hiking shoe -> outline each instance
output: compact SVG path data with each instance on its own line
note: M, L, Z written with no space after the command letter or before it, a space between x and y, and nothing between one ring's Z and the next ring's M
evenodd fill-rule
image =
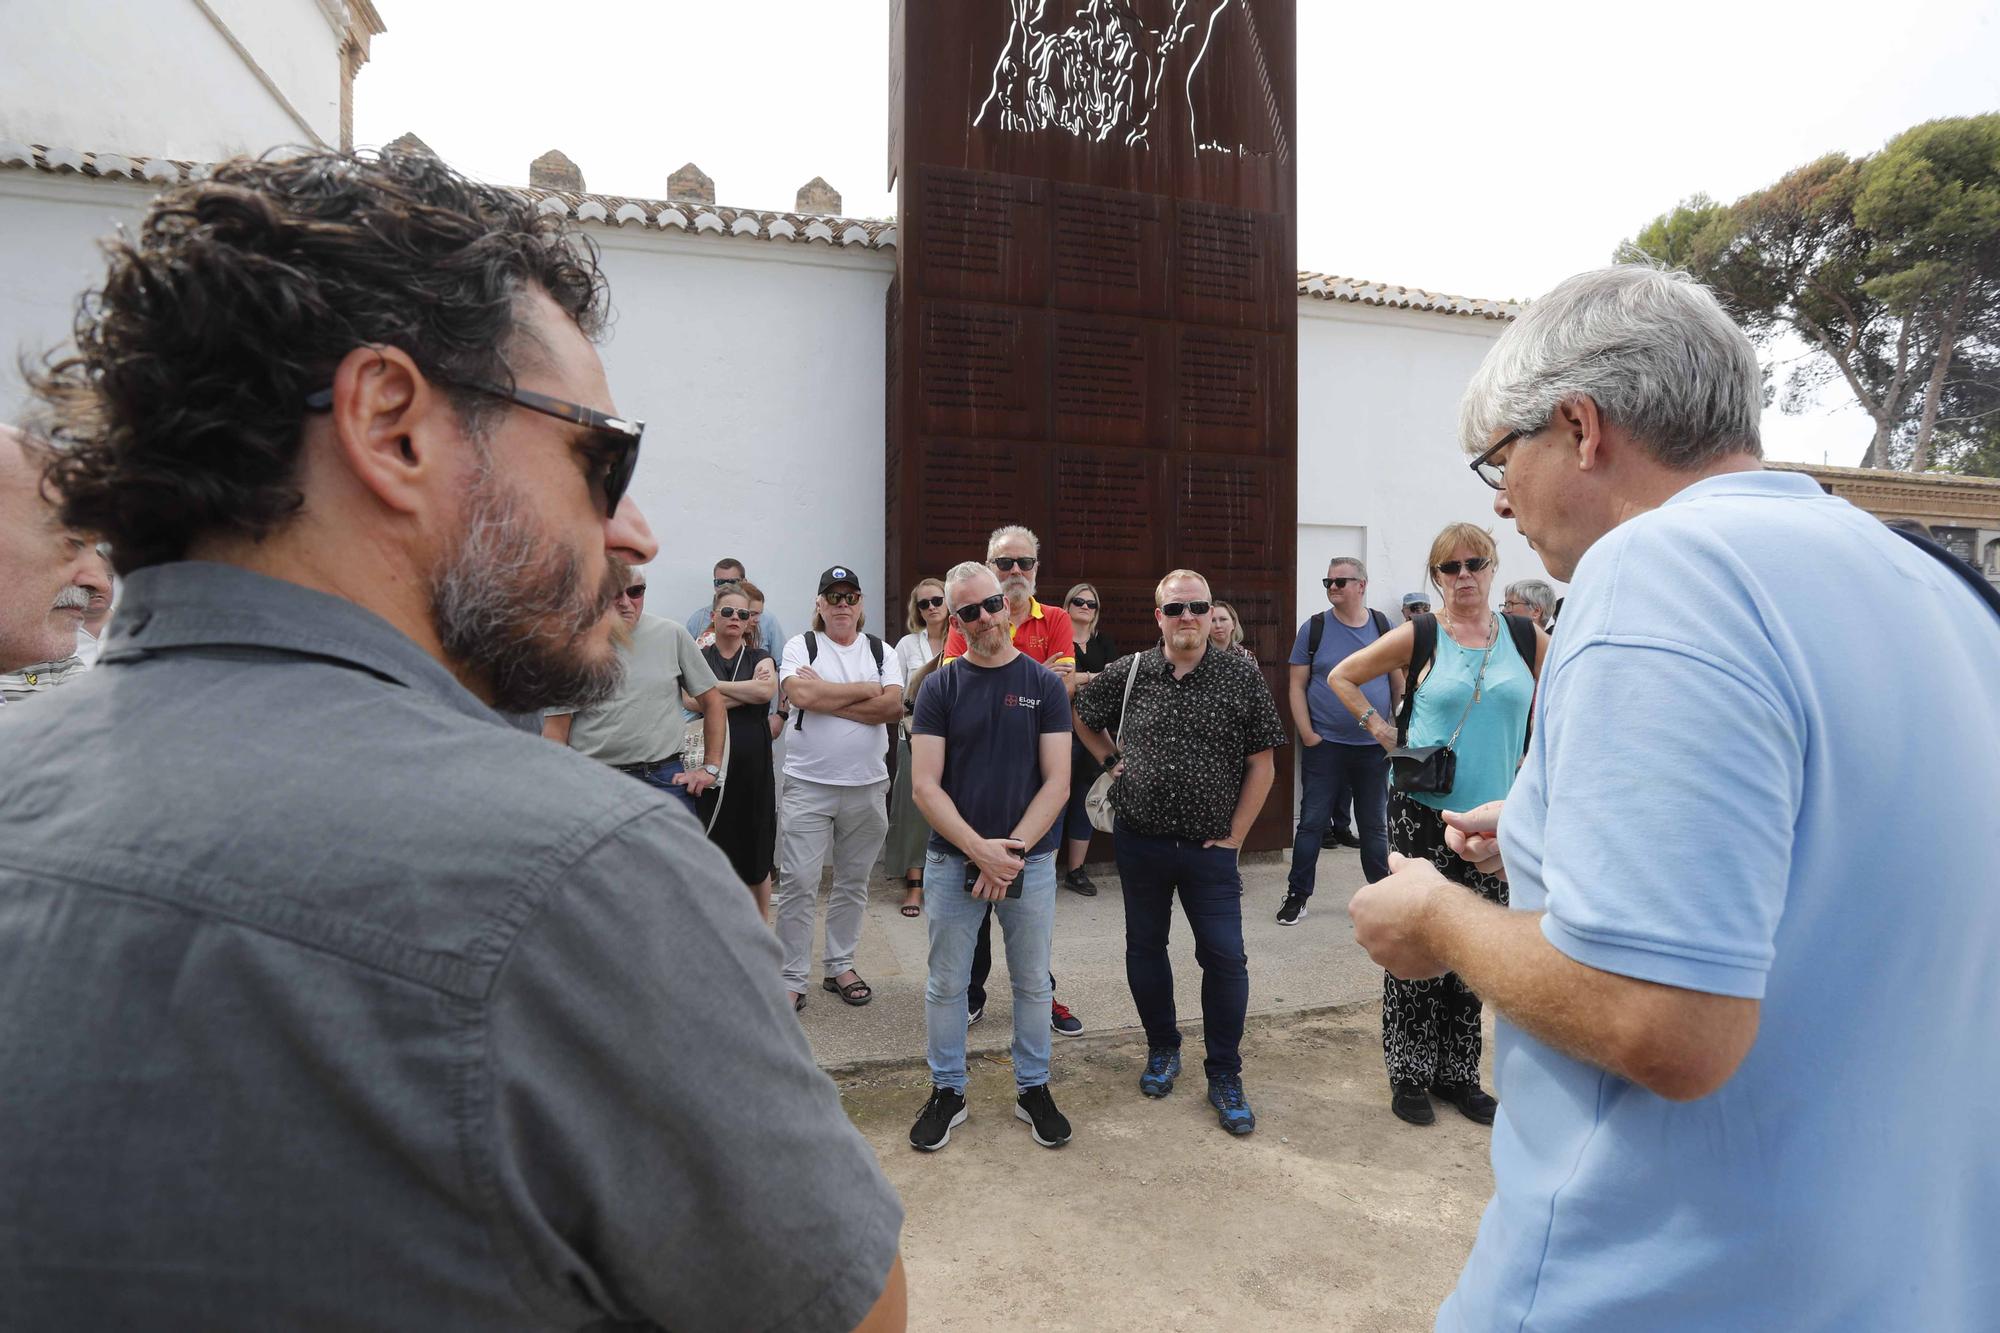
M949 1088L934 1086L931 1096L911 1129L909 1137L913 1147L927 1152L939 1150L949 1142L950 1131L968 1120L965 1096Z
M1306 898L1296 893L1288 892L1276 916L1277 923L1286 926L1295 925L1307 916Z
M1016 1113L1017 1118L1029 1124L1034 1141L1042 1146L1051 1148L1063 1146L1071 1137L1071 1126L1055 1105L1047 1085L1043 1084L1028 1089L1018 1095Z
M1055 1034L1073 1037L1081 1035L1084 1026L1068 1007L1059 1002L1051 1002L1051 1028Z
M1209 1082L1209 1101L1217 1111L1219 1122L1226 1131L1235 1136L1247 1135L1255 1129L1255 1117L1246 1100L1240 1077L1232 1075L1212 1077Z
M1466 1118L1483 1125L1493 1125L1498 1104L1497 1100L1478 1086L1476 1082L1462 1083L1433 1083L1429 1090L1431 1094L1457 1107Z
M1429 1098L1422 1084L1392 1083L1392 1111L1398 1117L1409 1123L1422 1126L1434 1123L1435 1115Z
M982 1002L978 1007L969 1008L968 1012L967 1023L968 1028L983 1019L985 1006Z
M1145 1096L1155 1098L1164 1097L1171 1092L1182 1067L1179 1048L1150 1048L1148 1054L1147 1065L1139 1080L1139 1088Z
M1066 887L1082 896L1089 897L1095 896L1099 890L1084 868L1080 867L1069 871L1065 874L1063 882Z

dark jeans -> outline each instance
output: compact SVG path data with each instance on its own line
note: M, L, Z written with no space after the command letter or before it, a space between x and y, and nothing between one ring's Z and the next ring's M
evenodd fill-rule
M701 819L699 804L696 798L690 795L685 787L673 783L672 779L685 771L681 759L677 756L670 759L650 764L618 765L621 770L679 800L692 816Z
M1198 841L1141 834L1120 822L1115 835L1115 858L1123 889L1128 984L1151 1047L1179 1049L1180 1042L1168 945L1173 899L1177 890L1195 942L1195 958L1202 970L1202 1012L1206 1043L1205 1073L1210 1077L1241 1074L1240 1048L1249 990L1241 911L1242 888L1236 851L1227 847L1203 848Z
M1389 768L1387 753L1378 744L1350 745L1324 740L1318 745L1299 750L1303 793L1288 879L1288 892L1308 899L1314 893L1317 860L1321 851L1321 833L1337 803L1351 795L1365 878L1371 883L1388 876L1388 826L1387 807Z

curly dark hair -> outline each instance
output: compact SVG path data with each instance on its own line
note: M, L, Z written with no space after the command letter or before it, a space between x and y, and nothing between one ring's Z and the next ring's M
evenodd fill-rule
M306 396L326 386L341 359L358 346L398 346L448 391L466 429L477 432L497 409L487 398L452 387L471 380L513 384L508 363L519 295L540 288L594 338L606 322L606 294L595 247L516 192L472 182L426 153L388 149L378 153L286 152L231 160L156 197L135 233L106 241L107 278L79 301L72 342L27 371L37 408L27 425L47 451L47 477L68 526L107 538L120 573L182 557L201 534L226 531L261 538L286 521L303 503L295 476Z

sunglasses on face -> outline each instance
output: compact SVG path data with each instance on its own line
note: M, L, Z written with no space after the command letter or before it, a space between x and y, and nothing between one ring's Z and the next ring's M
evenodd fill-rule
M1184 613L1198 617L1209 613L1213 604L1209 601L1190 601L1186 602L1168 602L1160 606L1159 610L1167 619L1180 618Z
M734 575L726 577L717 577L712 580L712 583L715 588L720 588L729 584L743 581L743 576L739 575Z
M997 617L1004 614L1007 606L1006 599L1003 594L995 594L977 602L958 607L955 613L961 621L967 624L977 623L983 613Z
M916 605L921 610L927 610L942 607L946 600L943 595L916 599Z
M1069 604L1078 608L1094 610L1098 609L1099 601L1079 596L1071 599Z
M586 427L590 433L579 445L590 463L590 484L601 496L606 519L613 517L633 478L645 422L614 417L582 405L521 388L510 389L480 382L439 379L441 383L478 393L563 421ZM308 411L326 411L332 407L333 391L331 387L309 394L304 405Z
M1414 614L1422 614L1430 612L1431 608L1428 603L1413 603L1403 609Z
M627 599L636 601L642 599L646 592L646 584L630 585L625 588L623 594Z
M1017 568L1025 572L1034 570L1038 562L1036 557L1020 557L1003 556L992 558L988 563L999 572L1010 572Z
M822 594L822 598L828 605L838 607L852 607L858 605L862 596L857 592L841 593L840 592Z
M1448 576L1456 577L1462 571L1476 573L1484 571L1492 562L1490 558L1474 557L1462 561L1456 560L1443 562L1435 567L1440 572Z
M1364 579L1352 576L1341 577L1329 578L1322 579L1323 587L1330 589L1343 589L1350 584L1366 583Z
M718 609L716 613L721 619L740 620L747 622L755 618L756 613L746 608L723 607Z

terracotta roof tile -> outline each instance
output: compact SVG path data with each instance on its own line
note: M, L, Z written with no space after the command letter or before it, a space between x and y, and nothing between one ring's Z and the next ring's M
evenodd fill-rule
M1520 314L1526 303L1457 296L1338 275L1303 271L1299 274L1298 293L1303 297L1486 319L1510 321Z

